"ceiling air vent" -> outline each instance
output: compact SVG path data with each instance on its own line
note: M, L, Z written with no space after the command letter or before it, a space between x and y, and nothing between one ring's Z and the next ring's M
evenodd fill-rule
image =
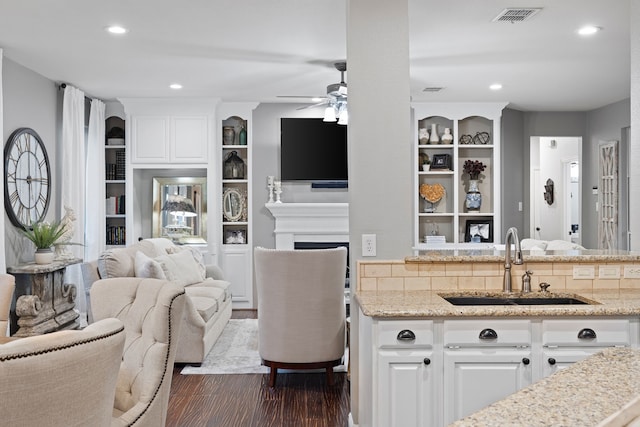
M541 8L506 8L500 13L491 21L496 22L512 22L510 23L523 22L529 19L535 15L543 9Z
M423 89L423 92L438 92L442 90L444 88L442 87L427 87Z

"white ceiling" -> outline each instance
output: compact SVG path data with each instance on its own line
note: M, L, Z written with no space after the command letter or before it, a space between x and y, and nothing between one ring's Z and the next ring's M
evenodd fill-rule
M328 84L340 81L332 62L346 59L346 0L192 0L180 2L164 0L32 0L26 1L0 0L0 44L6 57L55 81L73 84L92 96L107 100L119 97L211 96L228 101L282 102L278 95L323 95ZM510 101L512 108L536 111L582 111L594 109L629 97L630 81L629 0L409 0L411 91L413 101ZM514 24L491 21L506 7L543 7L542 11L528 21ZM585 23L600 26L604 30L589 38L578 37L576 30ZM118 23L131 31L123 36L113 36L104 31L105 26ZM504 84L501 92L492 92L487 87L496 81ZM445 87L439 93L424 93L424 87ZM170 90L168 84L180 82L185 87L180 91Z

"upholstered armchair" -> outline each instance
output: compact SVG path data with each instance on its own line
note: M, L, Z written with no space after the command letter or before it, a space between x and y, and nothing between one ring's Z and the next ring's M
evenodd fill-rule
M94 319L98 321L105 318L116 317L124 323L126 340L116 387L112 427L122 426L143 427L161 427L165 425L173 367L177 346L178 333L180 329L185 305L185 288L174 281L130 277L98 280L92 286L90 296Z
M259 352L265 366L270 367L269 386L274 388L278 369L326 369L328 385L333 385L333 367L340 364L345 351L345 308L344 293L347 253L346 248L303 250L276 250L256 247L254 251L256 281L258 300Z
M54 427L85 426L107 427L111 425L114 396L125 338L124 328L121 321L111 318L93 324L82 330L67 330L13 340L0 346L0 424L7 426L41 426Z
M13 297L15 286L15 280L14 276L7 274L0 274L0 336L8 336L8 329L10 312L10 308Z

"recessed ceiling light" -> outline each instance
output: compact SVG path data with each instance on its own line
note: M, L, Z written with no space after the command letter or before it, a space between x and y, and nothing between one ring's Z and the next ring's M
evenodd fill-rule
M128 29L125 28L121 26L115 25L114 25L106 28L106 31L113 34L124 34L128 32Z
M488 87L492 90L498 90L502 89L502 85L498 83L493 83L495 84L492 84Z
M602 28L600 27L588 25L583 27L578 30L578 34L585 36L588 35L592 35L600 31L601 31Z
M174 83L169 86L170 88L175 90L182 89L183 86L181 84L177 83Z

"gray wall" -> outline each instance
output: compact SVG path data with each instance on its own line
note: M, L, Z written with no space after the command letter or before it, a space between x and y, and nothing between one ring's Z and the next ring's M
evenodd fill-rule
M592 248L597 248L597 232L598 228L596 206L597 196L592 194L592 188L598 185L598 147L600 142L615 140L621 142L623 129L630 126L631 115L630 110L630 98L592 111L587 113L587 141L583 141L583 159L584 169L582 185L583 191L582 216L583 229L593 231L589 233L582 233L584 246ZM626 196L621 193L621 197ZM621 155L620 160L624 159Z
M21 127L28 127L33 129L38 133L46 147L51 164L53 185L52 190L52 200L47 215L47 219L58 219L59 205L59 180L56 166L57 142L60 129L60 123L58 119L59 110L57 85L52 81L9 59L4 56L2 79L3 89L4 127L3 146L12 132ZM7 267L33 259L33 251L31 243L19 234L10 222L3 208L5 224L5 256Z
M524 160L529 158L524 153L524 112L507 108L503 110L501 124L501 153L502 157L501 161L503 173L501 178L502 196L502 230L496 230L499 234L501 241L509 227L516 227L523 236L525 232L524 222L525 202L528 198L528 188L525 192L523 175L522 171L528 170L528 164ZM522 212L518 210L520 201L523 205Z
M529 194L530 138L535 136L544 137L582 137L582 162L581 166L582 180L582 245L589 248L597 248L597 213L595 209L596 196L592 195L591 188L597 184L597 149L599 141L614 140L621 141L622 129L630 125L630 99L626 99L589 112L525 112L509 109L504 109L502 119L503 151L502 158L503 172L502 180L503 192L503 234L509 226L516 225L524 238L528 236L530 217ZM523 212L517 212L517 201L523 201Z
M253 242L255 246L261 246L271 248L275 247L275 237L273 233L275 222L269 211L264 206L268 199L267 176L273 176L278 177L280 172L280 118L311 117L321 118L324 112L323 107L315 108L297 109L310 104L271 104L267 103L258 105L253 114L253 165L252 169L253 185L252 199L254 216L253 229ZM310 182L285 182L282 187L283 191L281 195L282 201L288 203L294 202L315 203L331 203L335 202L344 203L348 202L349 195L347 189L311 189Z

